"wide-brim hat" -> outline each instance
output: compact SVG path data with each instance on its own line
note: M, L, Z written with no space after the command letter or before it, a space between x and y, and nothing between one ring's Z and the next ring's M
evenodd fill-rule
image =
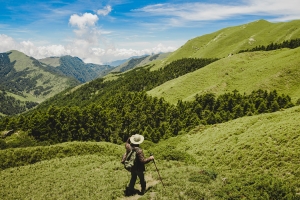
M141 144L144 140L144 136L137 134L133 135L130 137L130 142L133 144Z

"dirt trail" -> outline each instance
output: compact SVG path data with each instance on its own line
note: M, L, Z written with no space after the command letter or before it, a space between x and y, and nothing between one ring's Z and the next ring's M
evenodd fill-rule
M150 173L149 175L145 175L145 179L147 183L146 192L146 194L145 195L150 192L150 195L151 199L155 199L155 192L152 192L148 190L150 189L154 186L159 183L159 180L157 180L153 179L152 175ZM133 196L119 198L118 200L136 200L140 198L141 197L143 196L137 194ZM140 184L136 184L135 187L135 189L141 190Z

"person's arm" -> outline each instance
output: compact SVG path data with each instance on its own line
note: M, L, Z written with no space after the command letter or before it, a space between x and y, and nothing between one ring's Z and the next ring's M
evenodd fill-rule
M126 152L123 154L121 162L122 163L124 164L127 154L129 153L131 149L130 142L130 137L129 137L126 142L125 145Z
M125 145L126 152L129 153L131 149L130 141L130 137L129 137L126 142Z
M150 161L154 160L154 156L150 156L149 158L145 158L144 155L143 150L139 148L137 151L137 155L140 162L145 164L150 162Z

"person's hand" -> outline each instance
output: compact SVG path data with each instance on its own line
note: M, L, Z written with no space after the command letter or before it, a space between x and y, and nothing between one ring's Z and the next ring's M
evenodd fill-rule
M154 156L152 154L149 158L152 160L154 160Z

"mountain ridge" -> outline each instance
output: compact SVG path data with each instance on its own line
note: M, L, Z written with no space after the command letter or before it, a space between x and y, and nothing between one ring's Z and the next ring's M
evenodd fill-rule
M52 57L41 59L38 60L43 63L47 66L53 67L57 69L63 74L67 76L72 77L83 83L87 82L100 77L104 76L114 69L114 67L109 65L101 65L90 63L84 63L80 58L67 55L66 56L56 57Z
M162 62L156 64L156 68L161 68L173 61L176 60L187 57L204 58L224 58L237 53L241 50L250 49L256 46L261 45L267 45L271 43L279 43L285 40L295 39L300 37L300 20L295 20L288 22L272 23L265 20L258 20L250 23L229 27L216 31L212 33L203 35L189 40L183 45L175 51L166 59Z
M2 95L4 95L8 102L8 104L1 104L1 110L4 109L6 114L10 113L9 109L14 110L20 110L19 105L27 102L27 100L31 105L39 103L52 96L68 88L79 84L75 79L69 78L58 73L54 70L50 68L46 68L41 65L39 61L20 52L15 50L13 50L6 53L1 53L0 56L0 87L3 91ZM22 108L21 111L23 112L31 108L31 106L26 108ZM13 114L18 114L19 112L12 111Z
M192 100L196 94L204 94L210 92L212 92L218 95L228 92L231 92L236 89L240 92L250 93L253 89L258 88L264 89L270 91L275 89L279 92L283 93L287 93L292 96L295 103L300 97L300 73L299 68L296 64L300 62L299 56L300 52L300 48L290 50L284 49L267 52L263 51L255 52L251 52L234 55L217 61L203 68L185 75L169 81L147 92L150 96L162 97L172 103L177 103L178 100Z

